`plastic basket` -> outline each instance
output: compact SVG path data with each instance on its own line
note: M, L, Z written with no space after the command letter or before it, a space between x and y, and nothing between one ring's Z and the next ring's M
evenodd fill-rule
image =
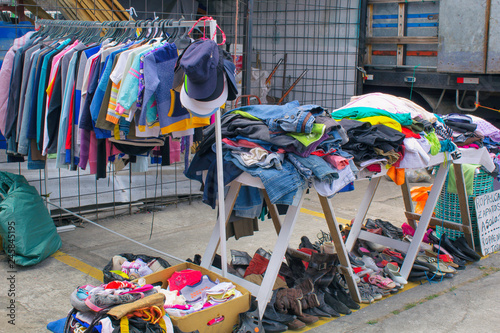
M474 242L475 244L479 244L479 237L476 213L474 198L477 196L494 191L493 181L494 179L487 173L480 168L475 173L473 181L473 194L468 196L468 200L469 212L473 234ZM448 176L447 176L434 211L436 218L457 223L462 223L459 201L458 195L453 193L448 193ZM454 240L464 235L464 233L459 231L439 226L436 226L436 232L440 238L444 232L450 239ZM439 166L434 169L437 171Z

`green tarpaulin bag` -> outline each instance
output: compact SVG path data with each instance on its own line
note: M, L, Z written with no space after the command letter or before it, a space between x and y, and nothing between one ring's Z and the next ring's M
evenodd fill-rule
M28 183L25 177L6 172L0 171L0 235L3 241L3 248L12 261L17 265L26 266L37 264L58 250L62 244L61 240L53 221L41 197L36 189Z

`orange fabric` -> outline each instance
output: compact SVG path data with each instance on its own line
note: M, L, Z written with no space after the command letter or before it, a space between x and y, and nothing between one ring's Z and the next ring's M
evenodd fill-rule
M394 181L396 185L402 185L405 181L405 169L397 168L395 166L391 166L391 168L387 171L387 175Z
M426 186L412 188L410 192L412 200L416 202L415 213L420 214L422 214L424 208L427 200L428 198L428 194L431 190L432 188L432 184L431 186L424 187Z

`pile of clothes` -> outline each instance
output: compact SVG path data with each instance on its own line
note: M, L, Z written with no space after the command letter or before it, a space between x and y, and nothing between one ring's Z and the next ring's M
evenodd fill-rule
M485 147L489 148L492 157L497 153L500 140L500 130L490 123L483 119L472 115L456 114L440 115L429 112L410 100L403 98L381 93L373 93L364 95L352 97L350 102L331 113L332 117L340 122L347 132L349 137L349 142L341 148L353 155L356 165L361 168L357 178L370 177L386 173L398 184L405 180L400 174L402 169L410 168L415 169L428 167L431 155L435 155L441 152L450 152L453 158L460 158L459 148L479 149ZM495 176L499 173L495 171L491 174ZM495 169L498 170L498 162Z
M98 332L102 333L123 332L123 327L128 326L131 332L161 332L173 333L175 328L169 316L180 317L197 312L242 296L241 292L230 282L211 281L209 277L197 270L185 269L174 273L168 280L168 285L166 289L146 283L140 278L138 282L124 281L113 281L98 286L88 285L78 286L69 297L72 308L67 317L49 324L47 328L53 332L59 333L74 332ZM174 332L180 332L177 327Z

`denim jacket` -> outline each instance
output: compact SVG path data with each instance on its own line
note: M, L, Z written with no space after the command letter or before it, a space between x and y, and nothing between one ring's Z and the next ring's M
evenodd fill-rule
M311 133L313 124L315 120L314 115L323 113L324 109L317 105L306 105L300 106L298 101L293 101L284 105L251 105L238 108L239 111L243 111L262 120L268 125L270 132L275 133L278 135L284 132Z

